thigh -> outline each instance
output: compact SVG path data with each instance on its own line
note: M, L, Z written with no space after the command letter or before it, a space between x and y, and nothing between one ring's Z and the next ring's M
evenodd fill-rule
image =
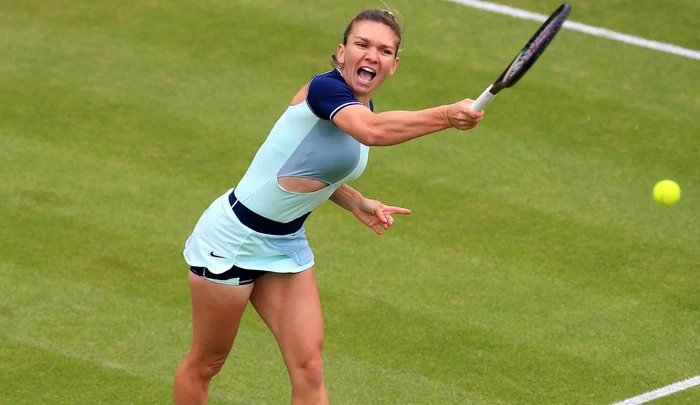
M253 288L252 284L239 286L216 283L205 279L190 272L189 277L192 305L193 341L189 355L196 361L206 362L216 359L225 358L229 353L238 329L239 324Z
M313 268L298 273L286 274L266 273L257 279L254 285L250 300L258 313L271 330L277 341L287 365L302 363L319 354L323 343L323 318L319 294Z

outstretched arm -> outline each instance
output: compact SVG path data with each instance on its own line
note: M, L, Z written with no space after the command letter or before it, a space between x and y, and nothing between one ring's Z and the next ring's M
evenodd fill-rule
M411 211L405 208L384 205L381 202L363 197L361 193L348 185L345 184L340 187L331 195L330 200L353 213L359 220L372 229L379 235L383 234L382 228L387 231L394 221L392 214L410 215Z
M456 103L417 111L389 111L375 114L362 105L351 105L342 109L332 118L335 125L362 143L369 146L385 146L399 144L415 138L453 127L462 130L474 129L483 116L483 111L476 111L469 109L474 100L466 99Z

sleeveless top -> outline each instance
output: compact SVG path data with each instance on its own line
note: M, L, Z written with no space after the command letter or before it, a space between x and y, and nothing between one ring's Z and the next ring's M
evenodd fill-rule
M309 213L326 200L343 184L358 178L364 170L368 160L369 148L334 125L333 118L344 107L361 103L355 97L339 71L335 70L314 76L310 81L306 101L288 108L277 121L234 191L236 198L250 210L270 220L286 223ZM327 184L325 188L310 193L301 193L284 190L276 179L287 176L311 178ZM373 103L370 99L368 107L373 111Z

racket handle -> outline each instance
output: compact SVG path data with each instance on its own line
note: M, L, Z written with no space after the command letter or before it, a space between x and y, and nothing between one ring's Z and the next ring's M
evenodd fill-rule
M490 85L477 99L470 107L472 110L479 111L483 110L484 108L496 95L490 92L492 85Z

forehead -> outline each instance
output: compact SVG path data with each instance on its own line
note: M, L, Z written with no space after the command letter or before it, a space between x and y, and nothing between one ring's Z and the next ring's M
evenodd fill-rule
M377 45L381 45L391 47L398 47L399 38L389 26L375 21L361 21L354 24L349 37L360 37L369 41Z

